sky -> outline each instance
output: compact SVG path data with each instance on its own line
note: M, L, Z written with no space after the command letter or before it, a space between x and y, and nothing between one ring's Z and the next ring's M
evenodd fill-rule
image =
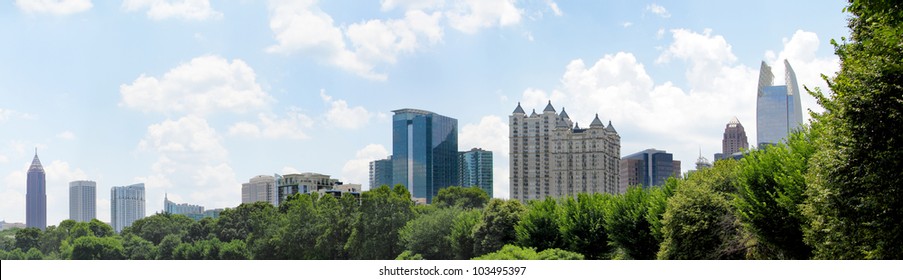
M621 156L650 148L665 150L682 162L682 171L692 170L700 153L709 160L721 149L722 130L735 115L745 127L750 143L755 143L755 97L760 62L771 64L778 84L783 84L783 60L789 60L802 86L826 88L821 75L833 76L840 66L830 41L849 36L842 1L577 1L529 0L233 1L182 0L19 0L0 3L0 151L0 220L22 223L25 219L26 174L36 147L47 177L48 225L68 219L68 181L91 180L98 182L97 219L110 221L109 188L145 182L148 214L162 211L164 193L173 201L217 208L237 206L241 200L241 184L254 176L303 172L325 173L348 183L368 184L368 162L391 155L391 111L407 107L427 110L459 120L459 151L479 147L494 152L494 197L508 198L508 118L519 101L526 111L541 110L549 100L559 113L563 106L574 121L587 125L597 113L604 123L610 120L621 136ZM810 95L802 95L803 111L823 111Z

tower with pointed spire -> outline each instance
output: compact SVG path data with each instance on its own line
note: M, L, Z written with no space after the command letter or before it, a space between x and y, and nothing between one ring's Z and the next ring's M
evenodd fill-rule
M509 119L509 147L510 151L509 193L511 198L524 202L547 197L575 197L580 193L618 193L620 148L620 137L609 121L608 126L604 125L598 115L592 120L588 128L582 128L570 118L563 106L559 114L549 101L540 115L535 109L529 116L519 102Z
M726 125L723 135L722 146L722 152L715 154L714 158L716 161L725 158L737 158L742 157L742 152L748 149L749 146L747 137L743 126L735 116Z
M46 200L46 178L44 170L37 154L37 148L35 148L35 155L31 164L27 172L26 209L26 227L34 227L43 230L46 228L47 209Z

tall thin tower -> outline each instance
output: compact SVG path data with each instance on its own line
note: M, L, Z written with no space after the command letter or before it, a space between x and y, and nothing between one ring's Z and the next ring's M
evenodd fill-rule
M28 170L27 175L26 211L26 226L38 228L42 230L46 229L46 182L45 173L37 154L37 149L35 149L35 156Z

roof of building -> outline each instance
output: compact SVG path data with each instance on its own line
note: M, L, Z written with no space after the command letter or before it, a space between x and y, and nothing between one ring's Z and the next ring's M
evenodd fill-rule
M37 149L35 149L35 155L31 164L28 171L31 172L31 171L35 171L44 172L44 170L40 161L37 154Z
M535 110L536 109L533 109L532 114L529 116L534 117L538 116L538 115Z
M521 106L520 102L518 102L517 106L513 112L513 113L517 114L515 113L525 114L525 112Z
M612 125L611 121L609 121L608 125L605 129L605 130L613 132L616 132L615 128Z
M565 109L566 108L562 107L562 111L559 116L564 119L564 118L569 119L569 117L567 113L566 114Z
M551 102L550 99L547 105L544 109L543 112L555 112L555 110L553 106L552 107Z
M410 113L426 115L431 115L436 113L434 113L429 111L418 109L406 108L402 108L404 109L393 110L392 112L397 114L402 113Z
M590 127L604 127L604 125L601 121L598 116L598 114L596 114L595 117L590 125Z

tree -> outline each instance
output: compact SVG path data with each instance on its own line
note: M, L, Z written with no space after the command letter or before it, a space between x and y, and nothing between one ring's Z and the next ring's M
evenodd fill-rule
M113 236L114 234L113 228L109 225L101 221L96 219L92 219L88 224L89 228L96 237L106 237Z
M224 210L216 222L215 233L218 239L224 242L229 242L234 239L246 240L254 232L259 239L263 235L271 230L277 215L275 207L269 202L245 203L240 205L236 208Z
M194 242L209 239L215 231L215 226L216 220L209 217L206 217L188 226L186 234L183 237L183 242Z
M353 195L345 194L339 200L332 196L325 196L320 199L317 209L317 230L320 234L317 238L315 248L317 259L338 260L349 259L348 252L343 248L351 234L354 220L358 212L358 199Z
M579 194L576 200L570 197L566 198L561 207L561 229L562 239L565 244L566 249L582 254L588 259L603 259L607 258L611 250L608 234L604 227L605 222L604 217L604 210L606 201L610 198L610 195L597 194Z
M176 215L164 212L140 219L132 223L132 225L123 229L122 234L134 234L158 246L165 236L173 234L181 236L185 234L189 226L195 222L186 216L182 215Z
M629 187L626 193L611 198L606 205L604 214L605 226L611 244L621 251L627 259L654 259L659 246L659 242L652 233L650 224L646 217L648 209L648 201L649 193L640 187Z
M504 245L513 243L517 240L514 228L519 221L526 208L517 200L510 200L492 199L483 211L482 219L474 230L474 255L481 255L501 249Z
M498 251L483 255L473 259L476 260L583 260L584 258L581 254L556 248L544 250L537 253L533 247L523 247L512 245L506 245Z
M157 259L164 260L170 260L174 259L174 252L178 246L182 243L179 235L174 234L170 234L163 238L157 248Z
M803 212L809 222L804 231L804 241L814 248L814 259L903 259L903 178L900 171L903 163L903 111L901 96L903 89L903 61L899 58L903 50L903 8L898 1L888 0L853 0L844 10L851 14L848 25L851 31L851 38L838 43L832 40L841 63L841 69L832 80L823 75L832 92L827 96L818 89L811 93L825 109L824 113L814 115L813 129L822 129L822 136L815 140L817 150L811 160L807 181L808 185Z
M514 228L516 235L517 242L520 246L531 247L541 250L552 248L562 248L564 243L561 234L559 221L560 215L558 204L553 198L549 197L542 201L536 200L530 201L526 211Z
M463 260L467 260L474 257L475 240L473 234L477 225L481 221L482 215L482 211L478 209L472 209L470 210L466 210L460 213L452 220L449 234L446 238L451 246L452 255L454 259Z
M51 225L47 227L43 233L40 238L40 249L43 254L49 255L53 253L58 254L62 241L68 239L68 232L63 229Z
M245 243L241 240L236 239L227 243L223 243L220 249L219 254L220 252L219 259L224 260L244 260L248 259L248 254Z
M106 237L84 236L74 240L71 255L72 259L81 260L118 260L125 259L124 249L120 240L116 237Z
M441 208L426 214L421 215L409 221L399 232L399 241L406 250L430 260L448 260L454 258L454 253L451 247L450 239L446 238L451 234L453 224L448 222L453 220L464 211L456 207Z
M678 186L682 180L674 177L669 177L663 185L658 187L654 187L649 190L648 205L647 211L645 217L650 225L650 230L653 237L656 241L660 243L664 240L663 235L661 230L662 226L663 217L667 209L667 202L673 195ZM693 174L697 174L708 170L700 170ZM696 175L691 174L690 177L695 177ZM716 164L721 164L720 162L716 162ZM723 160L722 162L727 162Z
M154 244L136 235L131 234L123 236L124 241L123 242L124 253L128 260L154 260L156 257L156 248Z
M738 191L733 202L741 222L757 240L755 252L760 258L777 259L809 259L812 248L803 242L803 217L799 205L803 203L806 186L804 174L807 172L809 159L815 150L808 131L791 134L787 143L767 147L761 150L755 150L745 155L739 170L738 181Z
M466 187L450 186L445 188L440 189L437 195L433 200L432 203L438 207L454 207L456 206L465 209L481 208L484 207L490 198L488 194L478 187Z
M393 259L404 250L399 245L399 231L413 216L413 202L407 189L401 185L397 185L391 189L386 186L365 192L361 194L361 205L351 234L345 247L352 259Z
M740 227L725 196L706 185L699 185L690 183L686 181L677 188L675 193L668 201L667 209L662 221L662 232L664 240L658 253L658 259L690 259L699 260L722 259L742 259L746 252L737 249L733 243L736 239Z
M40 229L32 227L28 227L17 231L15 235L15 246L25 252L32 248L40 248L40 240L43 233Z
M25 257L26 260L43 260L44 256L41 251L37 248L31 248L26 252Z
M280 210L284 209L286 222L279 232L278 243L278 252L279 258L286 259L312 259L316 258L313 250L316 243L316 239L319 234L316 228L317 216L315 205L315 201L319 199L318 193L312 194L296 194L281 205Z

